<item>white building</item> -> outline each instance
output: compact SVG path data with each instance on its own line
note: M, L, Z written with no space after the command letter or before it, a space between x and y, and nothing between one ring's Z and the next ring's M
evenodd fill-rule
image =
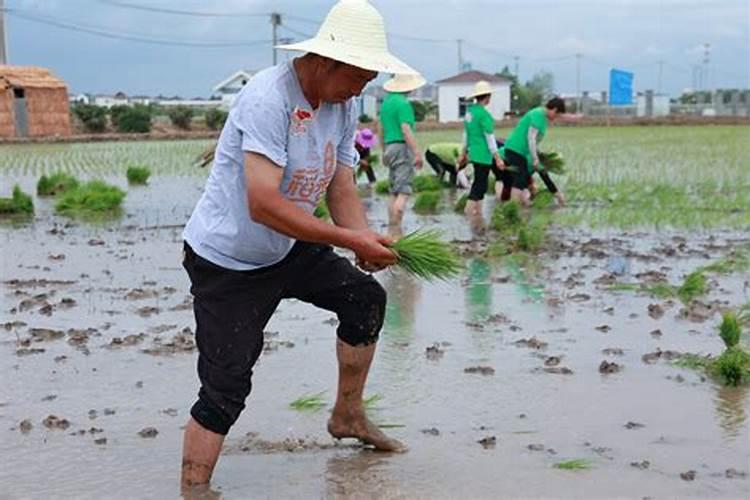
M82 93L81 94L73 95L69 95L69 102L72 104L90 104L91 102L91 98L88 94Z
M128 105L129 101L127 95L122 92L117 92L114 96L100 95L95 96L93 104L98 106L102 106L108 108L118 105Z
M462 73L436 82L438 89L438 114L440 123L453 122L462 120L471 101L465 97L472 92L474 85L479 81L484 80L489 82L492 86L494 91L488 110L496 120L501 120L506 112L510 111L511 93L510 87L511 83L510 79L473 70Z
M215 86L213 90L215 94L221 97L221 106L227 110L232 104L236 96L248 81L256 72L249 70L239 70Z

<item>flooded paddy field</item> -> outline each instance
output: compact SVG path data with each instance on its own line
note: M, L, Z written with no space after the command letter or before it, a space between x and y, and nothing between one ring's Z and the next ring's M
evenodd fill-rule
M750 494L750 387L729 387L702 371L678 366L684 354L717 355L725 348L716 330L723 312L750 303L750 209L750 136L741 127L555 129L545 145L566 155L569 173L559 181L568 196L569 207L536 209L527 215L551 221L542 243L532 251L492 252L499 233L472 225L452 208L461 192L443 191L441 211L427 216L408 212L403 228L440 227L464 258L465 269L457 281L425 283L395 270L377 274L389 297L386 320L366 392L370 416L411 449L404 455L379 454L329 437L324 427L336 393L335 316L297 301L284 301L269 324L248 407L230 433L213 482L214 493L225 498L622 498L747 498ZM0 146L0 197L16 183L31 194L40 175L63 169L84 180L102 178L128 191L120 217L92 222L55 215L53 200L35 197L36 214L30 219L4 219L0 228L0 498L178 498L182 429L198 388L189 283L181 265L181 230L201 192L207 171L190 165L208 141L191 142ZM385 232L387 199L363 184L361 191L373 227ZM706 278L705 292L686 301L661 289L679 286L698 269ZM129 164L147 164L154 172L147 186L128 187L124 172ZM454 131L421 135L423 145L461 137ZM317 403L303 410L289 406L304 396ZM488 226L496 201L488 197L484 206Z

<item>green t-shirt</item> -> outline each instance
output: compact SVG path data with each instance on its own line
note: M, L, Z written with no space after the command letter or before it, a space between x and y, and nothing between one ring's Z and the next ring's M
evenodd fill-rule
M428 150L430 151L438 157L444 162L450 164L455 164L461 153L462 145L459 143L437 143L429 146Z
M413 132L415 125L415 119L413 109L411 104L403 93L388 93L383 102L381 109L380 118L383 129L383 139L385 144L397 142L405 142L401 125L405 123L409 124Z
M533 171L533 162L528 142L528 133L530 126L538 130L537 143L541 142L546 134L548 123L545 107L537 107L527 112L512 131L505 142L504 149L508 149L513 151L526 158L527 160L529 171Z
M464 119L464 125L465 129L469 160L474 163L478 163L487 165L493 163L493 152L488 147L486 134L494 134L494 121L491 115L484 106L477 104L473 104L468 110Z

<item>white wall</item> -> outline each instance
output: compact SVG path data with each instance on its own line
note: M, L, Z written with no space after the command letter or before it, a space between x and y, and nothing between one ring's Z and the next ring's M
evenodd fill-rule
M471 93L474 87L474 83L467 83L465 84L440 84L438 90L439 121L443 123L462 120L459 116L459 98ZM493 84L494 92L488 110L496 120L501 120L506 112L510 110L510 84L505 82Z

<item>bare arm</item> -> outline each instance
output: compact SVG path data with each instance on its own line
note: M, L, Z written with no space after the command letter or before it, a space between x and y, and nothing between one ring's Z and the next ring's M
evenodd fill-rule
M361 260L386 265L394 263L395 259L393 253L383 245L391 240L369 230L341 227L321 221L285 198L279 190L283 175L283 169L276 165L264 156L253 153L245 153L245 174L248 199L249 215L253 221L266 226L280 233L296 239L310 242L325 243L353 250Z
M352 177L352 168L339 164L328 188L327 193L327 204L333 220L336 225L340 227L352 229L368 229L368 224L364 209L356 189L355 184L351 181Z
M538 147L537 139L538 135L538 131L535 127L530 127L528 131L527 139L530 152L533 161L533 165L535 168L539 166Z
M415 159L415 165L417 169L421 168L423 162L422 159L422 155L418 144L409 124L405 123L401 123L401 127L405 143L407 144L412 151Z

